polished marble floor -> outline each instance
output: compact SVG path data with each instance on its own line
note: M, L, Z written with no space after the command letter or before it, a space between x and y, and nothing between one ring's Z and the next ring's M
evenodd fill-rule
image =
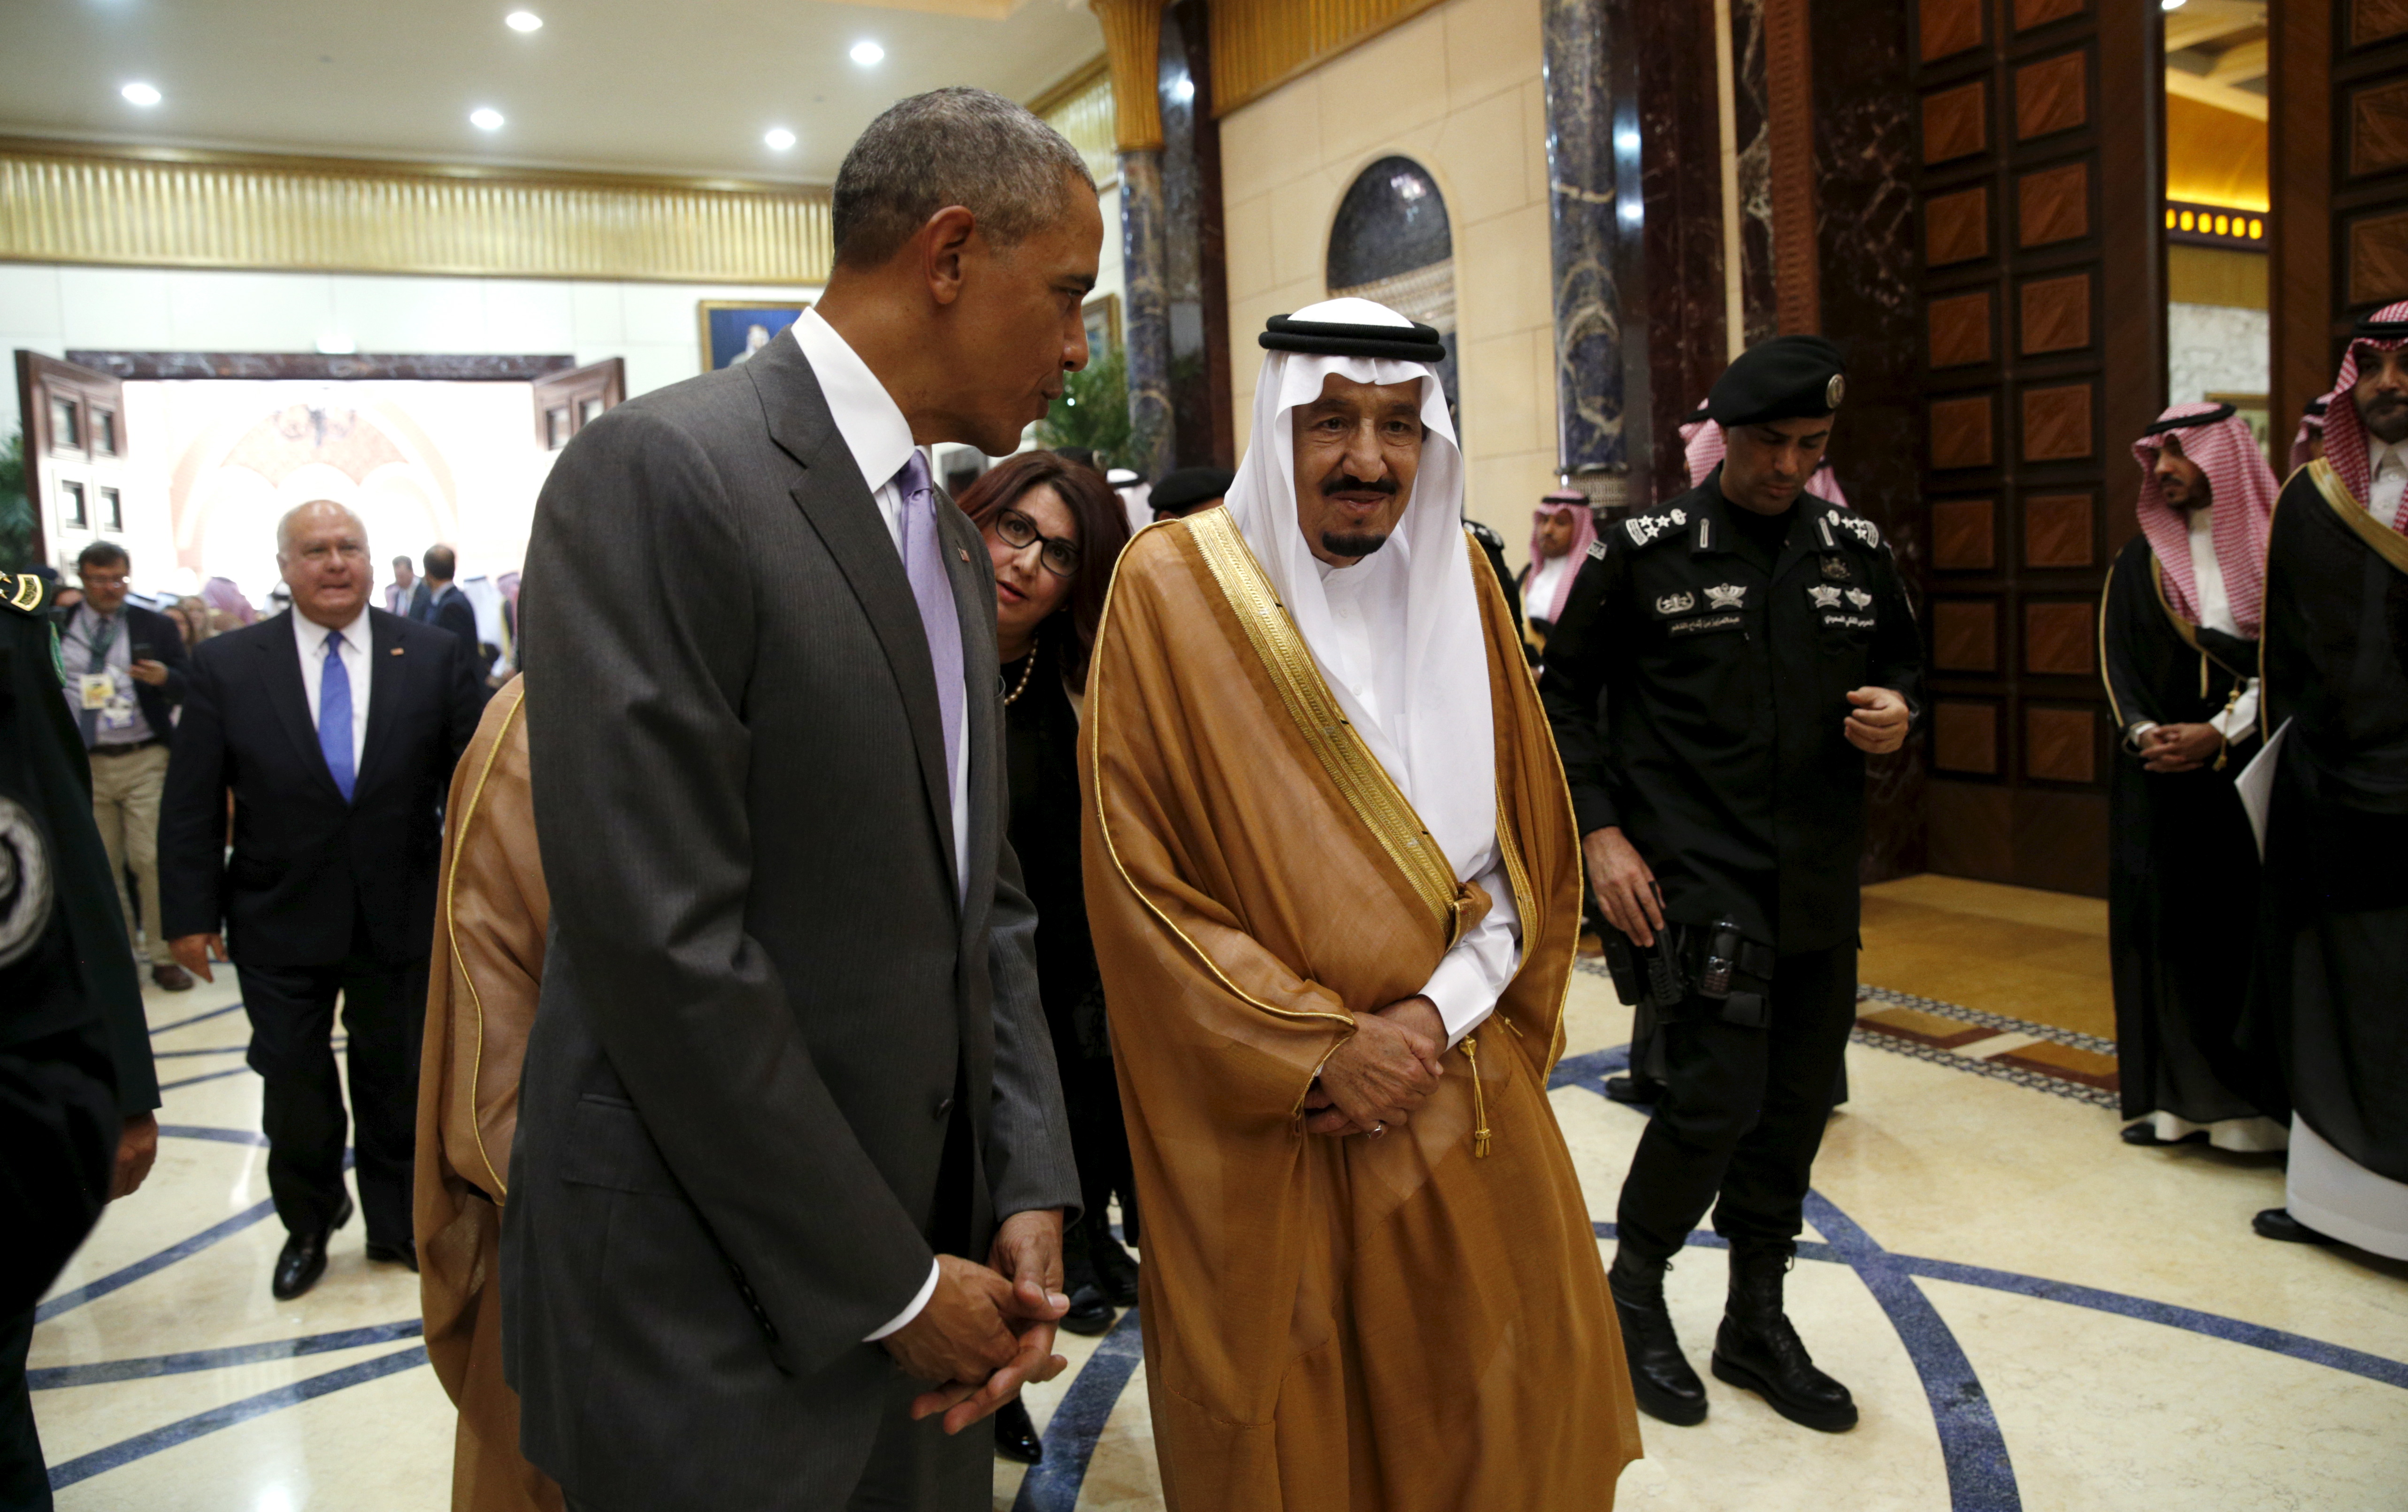
M1694 1430L1645 1423L1647 1456L1623 1476L1618 1505L1718 1512L2303 1509L2394 1512L2408 1505L2408 1265L2253 1239L2248 1216L2282 1200L2276 1158L2121 1145L2109 1109L1976 1068L1963 1052L1886 1053L1906 1040L1864 1033L1850 1054L1853 1100L1829 1127L1792 1310L1820 1362L1856 1389L1864 1422L1838 1438L1792 1428L1752 1397L1711 1383L1713 1414ZM62 1508L211 1512L437 1512L448 1504L449 1410L417 1345L415 1277L365 1260L357 1223L337 1237L327 1279L298 1303L273 1303L265 1280L281 1235L266 1205L257 1080L241 1067L244 1023L224 980L150 1003L166 1097L161 1160L145 1190L112 1211L46 1301L33 1352L35 1396ZM1869 912L1867 980L1995 1016L2113 1033L2071 984L2104 962L2082 910L2042 895L1987 897L1933 880ZM1030 1395L1050 1449L1038 1472L999 1465L996 1508L1035 1512L1158 1508L1134 1314L1103 1341L1068 1340L1074 1371ZM1553 1098L1604 1231L1642 1119L1600 1095L1628 1030L1605 978L1584 971L1572 986L1570 1048ZM1675 1316L1701 1364L1720 1306L1722 1257L1699 1246L1672 1274ZM1901 962L1922 974L1884 983L1872 968Z

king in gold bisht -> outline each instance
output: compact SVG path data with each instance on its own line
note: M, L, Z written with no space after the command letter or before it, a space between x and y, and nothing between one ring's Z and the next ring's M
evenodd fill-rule
M1096 645L1083 718L1086 892L1143 1210L1141 1309L1150 1400L1167 1503L1173 1512L1404 1512L1609 1506L1619 1472L1641 1449L1627 1375L1589 1216L1547 1097L1581 913L1578 849L1565 784L1506 601L1461 520L1463 464L1440 386L1438 334L1370 301L1340 298L1270 322L1249 450L1226 505L1141 531L1121 560Z

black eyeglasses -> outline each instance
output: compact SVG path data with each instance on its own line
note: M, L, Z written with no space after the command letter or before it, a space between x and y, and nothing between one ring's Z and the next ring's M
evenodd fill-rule
M1074 578L1081 563L1080 547L1068 539L1044 537L1030 518L1016 510L1007 507L998 511L994 522L995 532L1001 540L1015 551L1025 550L1032 544L1042 543L1040 560L1047 570L1066 580Z

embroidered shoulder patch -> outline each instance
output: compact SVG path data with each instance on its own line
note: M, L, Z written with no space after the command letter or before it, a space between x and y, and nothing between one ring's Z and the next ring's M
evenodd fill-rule
M1662 536L1687 524L1685 510L1674 508L1660 513L1633 516L1623 523L1633 547L1644 547Z
M1870 519L1856 513L1834 511L1828 518L1840 528L1847 531L1856 537L1868 548L1878 548L1883 543L1879 530Z
M1586 555L1597 560L1604 560L1608 554L1608 548L1602 539L1592 540L1586 549Z

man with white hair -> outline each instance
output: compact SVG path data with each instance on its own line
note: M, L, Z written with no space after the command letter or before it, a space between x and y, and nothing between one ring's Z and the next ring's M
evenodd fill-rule
M480 716L481 671L455 635L369 606L372 570L363 522L342 504L320 499L291 510L278 526L278 564L292 595L292 612L210 639L194 651L163 795L159 846L162 913L176 959L207 981L214 959L235 961L251 1030L248 1064L263 1077L269 1188L288 1234L270 1288L280 1301L301 1296L326 1269L328 1238L353 1212L342 1177L345 1145L354 1145L368 1258L415 1267L411 1202L418 1044L446 785ZM346 1031L352 1139L330 1041L338 996ZM225 849L227 795L234 800L233 849Z
M1580 919L1580 872L1569 801L1511 612L1461 519L1463 465L1437 376L1438 335L1367 300L1340 298L1270 321L1250 446L1225 506L1142 530L1120 561L1088 683L1084 729L1086 892L1145 1221L1140 1289L1152 1412L1167 1504L1174 1509L1554 1507L1603 1498L1639 1447L1632 1399L1586 1206L1545 1094Z

